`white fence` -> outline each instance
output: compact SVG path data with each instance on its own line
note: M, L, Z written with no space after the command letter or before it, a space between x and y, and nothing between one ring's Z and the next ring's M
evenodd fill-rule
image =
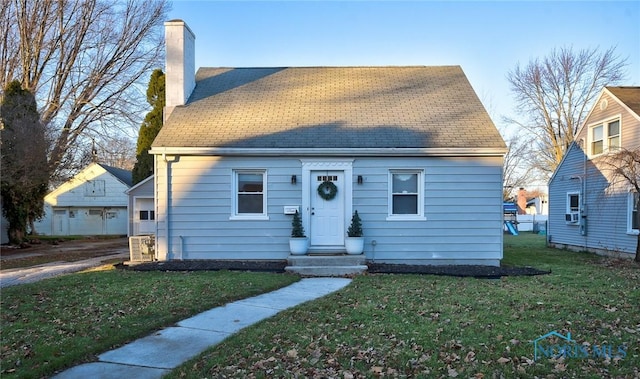
M546 231L546 223L548 219L548 215L517 215L517 225L518 231L531 231L536 232Z

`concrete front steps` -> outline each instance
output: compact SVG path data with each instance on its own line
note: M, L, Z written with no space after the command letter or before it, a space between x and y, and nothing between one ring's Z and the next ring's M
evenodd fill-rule
M313 254L309 255L290 255L288 259L288 264L285 268L285 271L308 277L334 277L355 275L364 273L368 268L365 263L365 258L364 254L357 255L337 254Z

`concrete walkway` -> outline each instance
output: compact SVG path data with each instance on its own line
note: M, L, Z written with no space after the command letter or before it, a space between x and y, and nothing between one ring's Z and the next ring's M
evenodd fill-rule
M234 302L202 313L177 323L176 327L170 327L111 351L99 355L99 362L89 363L74 367L53 377L58 379L87 378L129 378L146 379L159 378L184 362L198 355L209 347L217 344L239 330L276 314L281 311L308 301L316 299L336 291L348 285L352 280L344 278L307 278L291 285L272 292Z
M0 271L0 287L6 287L20 284L31 283L44 279L54 277L59 275L81 271L88 268L99 266L106 260L115 259L127 259L129 255L128 251L121 251L115 254L108 255L72 262L55 262L24 268L9 269Z

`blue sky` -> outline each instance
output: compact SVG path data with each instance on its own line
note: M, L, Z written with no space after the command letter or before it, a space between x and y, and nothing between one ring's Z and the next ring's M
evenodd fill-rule
M170 19L183 19L196 34L196 67L346 66L461 65L473 87L498 126L502 126L500 116L513 114L512 98L506 78L507 73L519 63L525 65L532 59L544 57L554 48L571 46L576 50L597 47L603 51L615 45L617 54L628 59L626 85L640 86L640 1L544 1L530 2L508 1L447 1L284 1L194 1L174 0Z

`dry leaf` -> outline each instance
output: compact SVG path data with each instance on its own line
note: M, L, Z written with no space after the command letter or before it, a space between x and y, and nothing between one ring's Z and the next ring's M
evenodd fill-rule
M555 371L564 372L566 369L566 365L563 363L559 363L554 366Z
M298 355L297 350L293 349L287 351L287 357L292 358L297 358Z
M469 351L464 359L464 361L468 363L474 361L475 361L475 355L476 355L474 351Z
M501 364L505 364L511 361L509 358L502 357L498 359L497 362Z
M458 376L458 372L455 369L451 368L449 370L448 368L448 373L449 377L456 377Z

